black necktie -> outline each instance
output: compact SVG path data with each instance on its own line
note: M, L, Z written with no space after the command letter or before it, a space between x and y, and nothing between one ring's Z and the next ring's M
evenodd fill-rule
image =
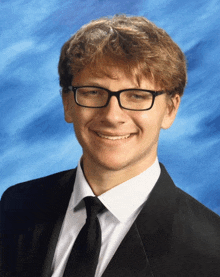
M84 199L86 207L87 217L86 222L82 229L77 237L72 249L67 263L63 277L94 277L98 261L101 245L101 230L97 215L99 213L104 209L103 205L97 197L86 197Z

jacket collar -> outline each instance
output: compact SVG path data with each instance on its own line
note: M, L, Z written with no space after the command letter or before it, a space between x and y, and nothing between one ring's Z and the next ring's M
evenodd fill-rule
M161 251L167 251L169 247L169 243L170 235L172 232L172 227L176 206L176 187L171 178L162 164L160 164L161 168L161 174L144 207L137 219L137 226L141 237L145 245L147 246L146 249L148 256L154 255L157 253L159 248L161 253Z
M46 257L43 268L42 277L50 277L52 274L51 269L52 271L52 264L55 251L58 240L62 225L65 215L69 202L72 193L76 175L76 169L72 169L74 170L69 171L60 179L58 185L57 183L56 189L54 193L52 193L53 196L49 204L47 202L46 206L48 207L48 215L55 219L55 223L53 227L53 231L49 242L48 249Z
M172 228L174 213L175 213L176 189L175 185L162 164L160 164L161 168L161 174L156 184L142 210L134 223L119 247L114 256L103 275L103 277L118 276L126 276L149 277L153 276L153 268L156 264L155 262L159 255L163 255L167 252L169 252L170 244L170 240L172 232Z

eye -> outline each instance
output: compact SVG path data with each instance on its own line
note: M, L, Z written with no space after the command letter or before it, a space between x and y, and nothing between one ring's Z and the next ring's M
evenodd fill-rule
M93 95L98 95L99 93L99 91L95 90L91 90L87 91L88 94Z
M133 95L132 93L130 97L138 100L141 100L145 99L145 96L141 94L135 93L133 93Z
M88 87L82 87L84 88L79 88L77 91L78 95L81 95L83 97L98 97L102 96L105 92L104 90L98 88Z
M141 91L127 91L126 94L126 98L129 99L131 100L129 101L144 101L148 100L152 98L152 96L149 92Z

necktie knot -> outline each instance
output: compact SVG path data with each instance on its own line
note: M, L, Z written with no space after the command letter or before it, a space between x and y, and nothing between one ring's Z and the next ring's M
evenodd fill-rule
M95 219L98 213L100 213L105 208L101 201L96 197L91 197L92 196L88 197L85 197L84 200L86 206L87 218L88 219L90 218Z

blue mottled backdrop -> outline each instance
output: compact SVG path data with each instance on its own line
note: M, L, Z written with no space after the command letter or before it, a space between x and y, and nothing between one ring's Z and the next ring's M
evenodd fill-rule
M162 132L159 148L159 158L166 166L177 185L216 212L220 215L220 164L219 160L220 144L219 140L220 130L220 94L219 90L220 58L220 2L216 0L187 0L183 1L167 0L129 0L125 1L101 0L28 0L0 0L1 49L0 66L1 75L0 88L1 93L0 102L0 196L7 187L16 183L43 176L59 171L75 167L81 154L81 150L74 136L72 126L64 122L63 113L58 81L57 66L61 46L79 27L93 19L103 16L124 13L131 15L143 15L167 31L174 40L178 43L185 53L188 60L188 67L189 79L177 118L171 129Z

